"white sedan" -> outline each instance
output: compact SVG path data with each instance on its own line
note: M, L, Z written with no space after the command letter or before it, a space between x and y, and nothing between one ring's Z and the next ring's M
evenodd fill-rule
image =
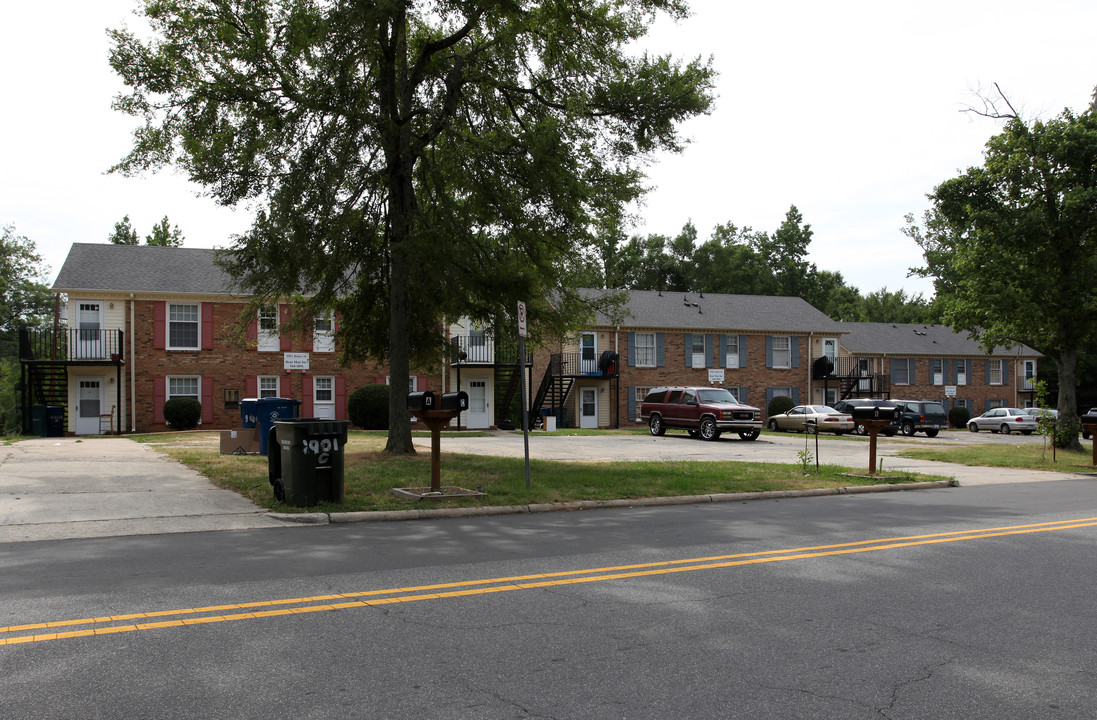
M1031 435L1038 427L1036 420L1033 416L1018 408L999 407L989 410L982 415L972 418L968 423L968 428L972 433L981 430L988 430L1005 434L1009 434L1015 430L1025 435Z
M783 430L833 432L838 435L850 432L856 427L850 414L841 412L829 406L800 405L792 408L785 413L772 416L768 422L769 429L774 431Z

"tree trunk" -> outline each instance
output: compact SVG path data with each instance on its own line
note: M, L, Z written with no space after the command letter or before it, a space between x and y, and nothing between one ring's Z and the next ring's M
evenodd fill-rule
M1060 426L1076 426L1078 422L1077 407L1076 384L1078 356L1076 349L1063 349L1056 360L1059 373L1059 390L1057 407ZM1054 440L1057 447L1076 450L1082 450L1077 432L1059 434Z

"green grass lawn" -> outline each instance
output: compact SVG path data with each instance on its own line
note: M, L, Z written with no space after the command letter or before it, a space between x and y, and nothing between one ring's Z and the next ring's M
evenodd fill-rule
M907 458L939 461L976 466L1021 468L1070 472L1082 470L1097 470L1092 464L1092 450L1086 446L1083 451L1053 450L1050 445L1027 443L996 443L957 447L931 446L921 449L904 451L896 454Z
M485 497L436 500L405 499L392 493L393 488L430 486L430 452L408 457L393 457L382 452L386 437L384 432L350 431L344 457L345 503L323 504L314 508L293 508L275 500L268 478L267 457L221 455L218 432L175 433L132 436L209 477L217 485L237 492L258 505L278 512L394 510L430 507L518 505L586 500L601 500L853 486L897 481L893 479L850 477L850 468L823 466L817 471L812 464L807 471L799 464L724 462L634 462L592 463L530 460L531 488L525 488L524 459L442 453L441 485L484 490ZM908 476L899 481L945 480L941 477Z

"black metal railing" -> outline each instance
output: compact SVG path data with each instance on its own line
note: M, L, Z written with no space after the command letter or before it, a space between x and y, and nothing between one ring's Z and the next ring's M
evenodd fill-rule
M59 362L120 363L124 362L124 332L120 330L84 329L63 328L57 331L47 330L21 329L19 334L20 360L27 363L40 362Z
M498 341L491 336L477 335L473 336L455 336L451 338L451 363L456 364L501 365L517 365L519 356L518 344L516 340ZM526 364L532 364L532 353L527 349L526 356Z
M886 373L875 372L872 359L852 357L826 358L817 358L812 360L813 379L825 381L839 388L842 398L865 396L874 397L890 394L890 376Z

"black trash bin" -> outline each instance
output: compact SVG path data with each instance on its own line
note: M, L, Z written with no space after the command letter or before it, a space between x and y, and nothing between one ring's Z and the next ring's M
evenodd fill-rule
M64 435L65 425L64 421L65 415L65 406L46 406L45 435L48 437L61 437Z
M316 419L276 420L270 432L268 459L269 480L274 488L275 498L292 506L305 507L324 502L340 503L344 501L344 449L350 422Z

